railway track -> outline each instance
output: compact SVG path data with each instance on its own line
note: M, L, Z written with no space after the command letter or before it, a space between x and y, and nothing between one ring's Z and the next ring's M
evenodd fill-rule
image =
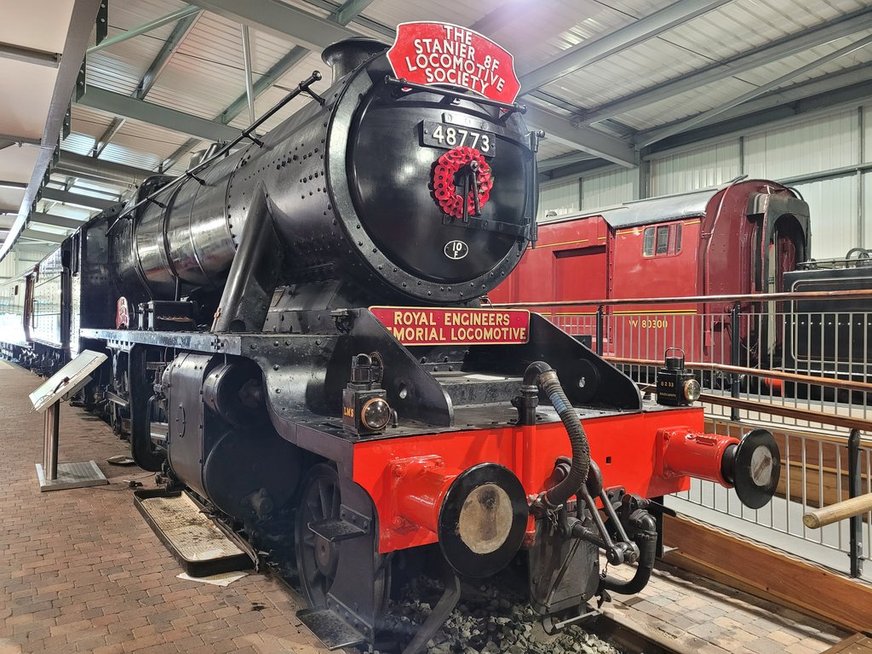
M589 625L588 629L598 637L612 645L625 654L691 654L695 649L684 648L673 640L641 626L624 622L607 611Z
M689 654L692 650L686 649L662 634L654 633L643 625L630 623L608 608L595 612L583 620L555 630L532 610L521 590L523 579L517 574L506 574L486 584L464 583L462 599L441 629L428 643L424 651L431 654ZM376 646L370 649L348 650L349 654L392 654L400 652L426 618L441 592L438 582L426 577L419 577L406 584L399 600L393 600Z

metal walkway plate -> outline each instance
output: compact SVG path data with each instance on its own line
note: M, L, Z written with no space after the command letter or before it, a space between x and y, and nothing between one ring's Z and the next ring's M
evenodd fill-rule
M59 463L57 467L57 475L55 480L48 480L42 464L36 464L36 468L41 492L79 488L101 485L105 485L109 483L95 462L91 460L86 462L68 463Z
M203 512L202 507L184 492L167 493L162 490L143 490L134 493L136 506L159 537L181 563L190 576L199 577L225 572L250 568L252 563L248 554L242 549Z
M317 609L313 610L302 610L297 612L297 616L322 642L328 649L333 650L359 645L366 642L366 638L357 630L331 609Z

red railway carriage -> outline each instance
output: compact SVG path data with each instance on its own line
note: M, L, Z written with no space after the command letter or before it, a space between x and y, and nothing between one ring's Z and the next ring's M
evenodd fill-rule
M736 294L783 291L783 275L809 256L809 209L795 191L774 182L763 180L739 180L719 188L628 203L595 213L573 215L541 223L537 244L528 250L513 273L488 296L495 303L606 300ZM679 343L691 359L726 362L730 360L729 304L710 302L689 304L604 306L603 351L618 357L659 357L666 346ZM596 304L578 307L554 307L549 316L569 333L594 335ZM743 319L741 339L747 343L756 323L753 319Z

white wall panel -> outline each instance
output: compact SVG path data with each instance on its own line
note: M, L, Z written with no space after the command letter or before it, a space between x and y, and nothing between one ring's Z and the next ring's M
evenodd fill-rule
M668 195L716 186L737 177L741 171L739 139L734 138L715 144L702 146L652 159L650 163L651 176L650 189L652 196Z
M637 198L638 170L622 168L602 173L583 177L581 181L581 209L586 210L600 208L623 203Z
M744 131L718 141L657 154L650 158L649 192L652 197L680 193L722 184L744 173L754 177L779 181L872 162L872 101L863 108L861 132L858 107L786 121L778 125ZM813 223L813 255L819 258L838 257L865 240L865 247L872 248L872 170L859 179L854 173L845 176L803 183L797 186L810 204ZM612 205L638 197L638 169L611 170L597 174L590 173L582 179L557 180L542 187L540 216L550 209L562 214Z
M793 176L829 170L858 163L857 109L849 109L830 116L820 116L788 125L751 134L745 137L745 171L752 177L777 180Z
M51 251L57 247L52 245L31 243L26 241L19 241L14 248L0 263L0 281L10 277L16 277L30 270Z
M0 263L0 280L6 279L15 276L17 273L17 268L18 264L17 257L15 252L10 252Z
M794 185L802 195L809 206L811 218L812 244L812 257L818 259L841 257L858 242L857 195L858 178L854 175L843 177Z
M546 214L552 211L559 216L579 211L579 180L575 178L566 178L551 183L540 185L538 220L545 218Z

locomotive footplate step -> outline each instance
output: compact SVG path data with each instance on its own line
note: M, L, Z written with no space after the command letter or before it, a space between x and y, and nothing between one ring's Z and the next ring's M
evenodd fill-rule
M57 474L55 479L48 479L42 464L36 464L36 470L41 491L63 490L101 485L105 485L109 483L95 462L91 461L71 463L57 463Z
M321 641L328 649L333 650L360 645L367 642L366 637L331 609L318 609L316 610L302 610L297 612L297 616Z
M312 523L308 525L309 530L318 536L332 543L366 534L366 530L344 520L328 520L330 519Z
M193 577L202 577L225 572L248 569L253 565L250 556L234 541L234 537L223 530L205 513L205 509L186 492L168 492L160 489L134 491L134 504L161 540L184 567L186 573Z

